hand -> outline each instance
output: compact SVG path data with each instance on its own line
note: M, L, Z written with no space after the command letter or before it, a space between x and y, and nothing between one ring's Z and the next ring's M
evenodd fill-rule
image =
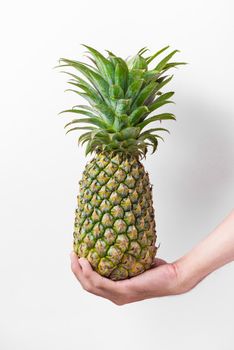
M78 258L76 254L72 251L71 256L71 267L74 274L85 290L91 293L108 299L118 305L134 302L150 298L176 294L180 294L180 284L178 276L178 272L175 264L169 264L160 259L156 259L154 264L151 269L135 277L121 281L113 281L101 276L92 269L87 259L82 258Z
M151 269L135 277L125 280L115 282L101 276L93 271L88 261L82 257L80 260L74 252L71 255L71 266L72 270L84 289L91 293L108 299L118 305L134 302L149 298L180 294L190 290L210 273L224 265L234 260L234 209L217 228L207 237L184 256L173 263L167 263L163 260L157 258Z

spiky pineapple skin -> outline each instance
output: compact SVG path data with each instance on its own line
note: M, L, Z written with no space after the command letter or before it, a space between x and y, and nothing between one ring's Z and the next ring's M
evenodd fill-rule
M78 201L78 206L75 214L74 237L74 250L78 256L87 258L94 269L101 275L109 278L113 280L120 280L135 276L150 268L154 259L156 252L156 236L154 212L152 196L152 187L149 181L149 177L142 164L137 157L121 153L105 152L99 152L86 166L80 183L80 192L77 197Z

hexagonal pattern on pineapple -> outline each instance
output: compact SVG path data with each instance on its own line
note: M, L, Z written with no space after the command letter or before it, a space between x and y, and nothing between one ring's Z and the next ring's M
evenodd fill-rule
M78 256L87 258L94 269L100 274L108 278L115 280L123 279L135 276L141 273L150 267L154 259L156 251L155 243L156 237L154 213L152 197L152 191L148 175L140 161L136 157L120 154L115 154L100 152L87 164L80 183L80 193L78 197L78 206L75 213L74 242L74 249Z

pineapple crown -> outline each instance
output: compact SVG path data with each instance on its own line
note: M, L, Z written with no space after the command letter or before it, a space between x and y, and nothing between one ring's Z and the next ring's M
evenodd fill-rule
M150 145L153 153L157 150L158 140L163 138L156 133L169 130L160 127L144 129L154 122L165 120L175 120L174 114L168 113L154 114L157 109L165 104L174 103L170 99L175 93L171 91L163 93L161 90L174 76L164 74L170 69L186 63L184 62L168 62L179 50L174 50L161 60L151 69L149 67L152 61L170 47L165 47L148 57L143 57L149 49L143 48L134 56L125 60L108 51L107 58L91 46L83 45L88 51L92 65L79 61L61 58L57 67L72 67L84 77L66 71L62 71L72 78L67 82L76 88L65 90L74 92L88 101L89 105L77 105L60 113L75 113L79 118L74 119L65 125L68 133L75 130L87 130L78 139L79 144L86 144L86 155L95 151L123 152L137 156L145 156Z

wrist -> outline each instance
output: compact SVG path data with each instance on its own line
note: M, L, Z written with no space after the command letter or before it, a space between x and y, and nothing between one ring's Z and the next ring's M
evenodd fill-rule
M196 246L187 254L175 262L174 265L177 272L179 288L180 294L190 290L204 278L218 268L232 261L234 257L233 241L234 233L234 210L229 215L215 230Z
M175 271L176 277L175 295L176 294L182 294L187 292L191 290L202 278L197 271L192 270L189 265L188 261L184 258L180 258L180 259L176 261L172 264Z

